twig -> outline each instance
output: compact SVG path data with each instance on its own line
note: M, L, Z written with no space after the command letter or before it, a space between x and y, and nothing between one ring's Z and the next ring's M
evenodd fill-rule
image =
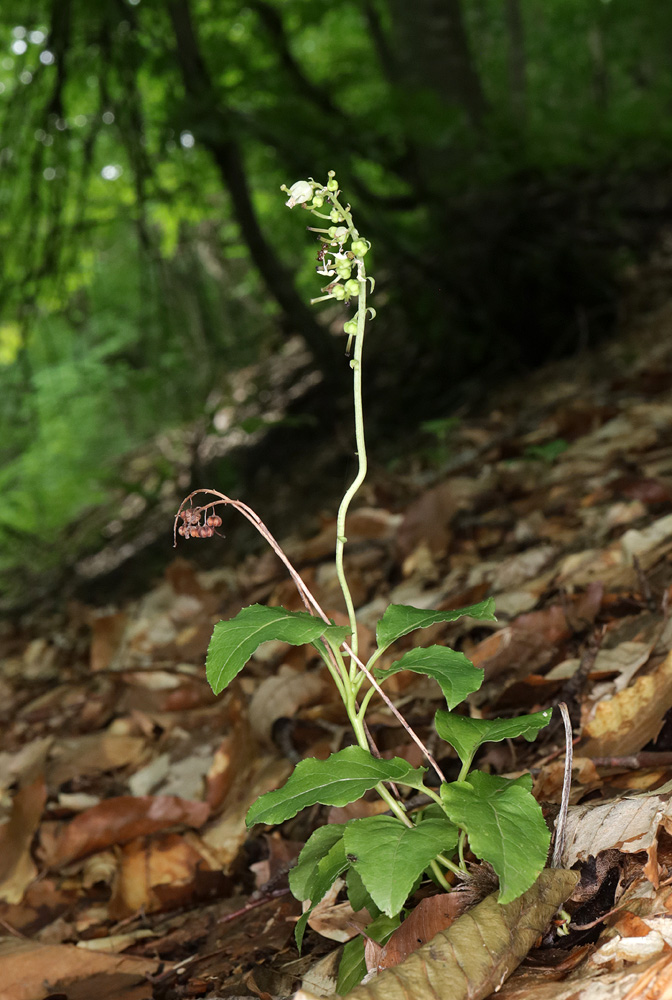
M255 899L251 899L243 906L237 910L222 917L217 920L218 924L227 923L242 916L274 899L289 894L290 890L289 887L273 890Z
M572 728L567 705L563 702L558 705L561 713L565 731L565 744L566 752L561 804L560 811L556 823L556 832L552 863L552 868L559 868L565 841L567 815L569 800L573 759L573 739Z

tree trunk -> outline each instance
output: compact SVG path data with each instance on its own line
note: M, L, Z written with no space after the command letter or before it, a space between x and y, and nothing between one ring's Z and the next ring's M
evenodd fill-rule
M282 311L285 326L302 336L327 380L333 382L338 380L338 353L335 343L326 330L321 327L295 290L291 276L266 240L259 224L251 199L241 150L235 138L234 127L221 96L217 94L200 51L188 0L168 0L167 8L173 25L179 63L186 94L193 104L195 121L194 132L213 157L223 181L230 195L234 214L244 240L268 290ZM201 132L198 126L199 120L204 126Z
M511 103L515 117L523 124L526 117L526 60L524 27L520 5L520 0L505 0L505 15L508 34L508 62Z
M463 109L472 125L478 129L487 110L487 104L479 76L470 51L459 0L416 0L412 4L405 0L392 0L391 11L400 54L400 66L405 82L413 87L433 90L445 104L455 105Z

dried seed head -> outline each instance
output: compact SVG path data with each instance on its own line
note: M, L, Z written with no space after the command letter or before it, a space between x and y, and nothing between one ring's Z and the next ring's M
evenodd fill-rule
M207 519L207 525L214 528L218 527L222 525L222 518L218 515L210 515Z

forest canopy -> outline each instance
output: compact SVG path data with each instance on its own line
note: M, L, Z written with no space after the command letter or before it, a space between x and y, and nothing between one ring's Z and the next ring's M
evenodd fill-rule
M284 207L279 185L335 169L374 248L381 341L375 343L378 395L390 409L414 395L417 418L447 415L465 377L482 377L575 349L612 329L621 270L650 247L670 202L669 162L672 157L672 8L656 0L415 0L252 0L245 4L219 0L4 0L0 14L0 231L4 256L0 284L0 410L2 414L2 572L28 550L41 566L60 559L62 533L86 510L106 498L119 475L117 460L157 434L202 418L229 374L298 334L324 377L337 390L344 346L310 306L316 250ZM418 380L398 379L412 365Z

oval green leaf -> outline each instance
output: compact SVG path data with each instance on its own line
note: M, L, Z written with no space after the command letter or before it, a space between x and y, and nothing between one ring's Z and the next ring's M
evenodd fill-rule
M448 820L430 819L410 828L395 817L379 815L347 823L343 839L347 855L378 908L390 917L399 913L417 880L435 857L444 851L453 851L458 841L458 829Z
M274 639L296 645L314 642L323 634L341 644L351 632L347 626L328 625L319 618L306 612L291 612L281 607L269 607L257 604L243 609L231 620L218 622L215 626L208 649L206 661L206 676L215 694L219 694L242 669L262 642Z
M249 809L246 819L248 826L258 823L278 824L294 816L303 808L317 804L343 806L361 797L364 793L382 781L393 781L418 787L427 768L413 769L404 759L396 757L388 761L377 758L358 746L350 746L322 761L311 758L300 761L284 786L261 796Z
M443 693L449 708L453 708L460 703L470 694L478 690L482 684L484 673L482 669L476 668L464 654L444 646L435 645L425 648L417 648L410 650L386 669L377 668L373 671L377 679L384 680L393 674L406 670L426 675L437 681Z
M467 832L470 847L477 856L491 864L500 879L499 902L503 904L514 900L533 884L545 865L550 841L550 834L543 817L541 808L530 792L531 780L529 774L513 780L475 771L464 781L441 786L441 796L447 813L451 820Z

